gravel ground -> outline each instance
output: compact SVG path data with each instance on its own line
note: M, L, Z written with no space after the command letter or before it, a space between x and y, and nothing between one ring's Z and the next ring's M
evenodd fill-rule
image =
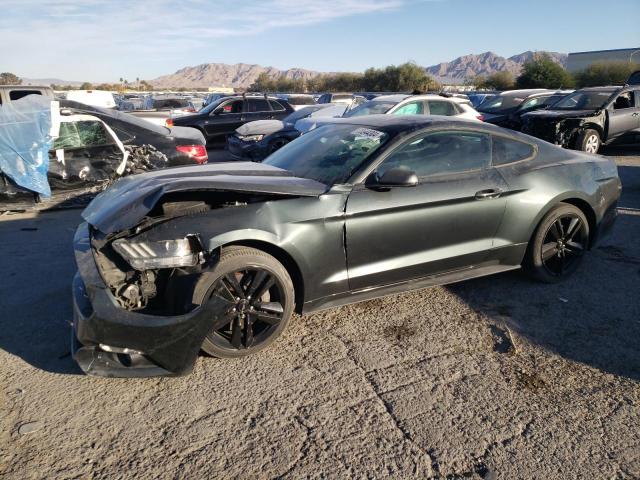
M554 286L533 283L517 272L394 296L295 319L287 333L269 350L244 360L220 360L201 356L193 374L185 378L109 379L82 376L69 356L67 324L71 316L70 281L74 272L71 239L80 214L76 211L0 217L0 271L0 471L1 478L238 478L534 478L640 478L640 159L635 150L620 148L607 152L617 157L624 186L621 214L613 236L590 255L570 280Z

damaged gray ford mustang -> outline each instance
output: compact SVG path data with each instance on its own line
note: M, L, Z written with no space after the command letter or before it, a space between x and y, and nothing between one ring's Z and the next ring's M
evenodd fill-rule
M78 272L74 279L73 356L85 373L110 376L180 375L190 372L200 351L219 357L241 357L264 349L283 333L294 312L307 313L406 290L444 284L524 267L533 276L548 283L558 281L575 271L584 255L613 225L621 187L615 164L605 157L566 150L537 139L490 125L448 118L380 115L345 119L317 129L283 147L260 164L234 162L170 169L124 178L94 199L84 212L74 240Z

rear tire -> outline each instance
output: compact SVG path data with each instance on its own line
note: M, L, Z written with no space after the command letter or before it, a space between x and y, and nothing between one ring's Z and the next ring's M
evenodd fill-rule
M547 213L538 226L528 246L523 265L525 271L534 278L545 283L555 283L563 280L573 273L578 267L588 247L589 237L589 226L587 218L579 208L566 203L561 203Z
M584 152L593 154L597 153L601 145L601 139L599 134L596 130L590 129L585 129L579 133L576 141L576 145L578 149Z
M196 283L192 300L193 304L202 305L215 297L223 306L215 325L206 337L201 348L210 355L221 358L234 358L248 356L269 346L283 333L291 318L295 301L294 287L288 272L280 262L270 255L258 249L239 246L230 246L222 249L219 261L211 271L203 273Z

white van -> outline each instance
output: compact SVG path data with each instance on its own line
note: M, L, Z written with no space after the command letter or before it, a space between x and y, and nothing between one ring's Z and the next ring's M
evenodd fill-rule
M112 92L101 90L71 90L67 92L66 99L74 101L88 105L111 109L116 109L116 104Z

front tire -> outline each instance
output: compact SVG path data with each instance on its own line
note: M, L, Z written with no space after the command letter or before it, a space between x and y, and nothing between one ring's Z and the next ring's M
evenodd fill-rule
M295 297L293 284L287 270L275 258L260 250L241 246L223 247L219 261L211 271L203 273L196 283L193 293L192 304L201 305L215 297L224 307L202 345L202 349L210 355L221 358L236 358L253 354L269 346L283 333L291 318L294 307Z
M601 145L601 139L599 133L595 130L591 129L587 129L580 132L577 139L576 144L579 149L584 152L593 154L597 153Z
M577 269L588 247L589 239L589 225L586 217L580 209L570 204L561 203L546 214L538 226L528 246L524 264L525 271L533 277L545 283L554 283L564 280Z

